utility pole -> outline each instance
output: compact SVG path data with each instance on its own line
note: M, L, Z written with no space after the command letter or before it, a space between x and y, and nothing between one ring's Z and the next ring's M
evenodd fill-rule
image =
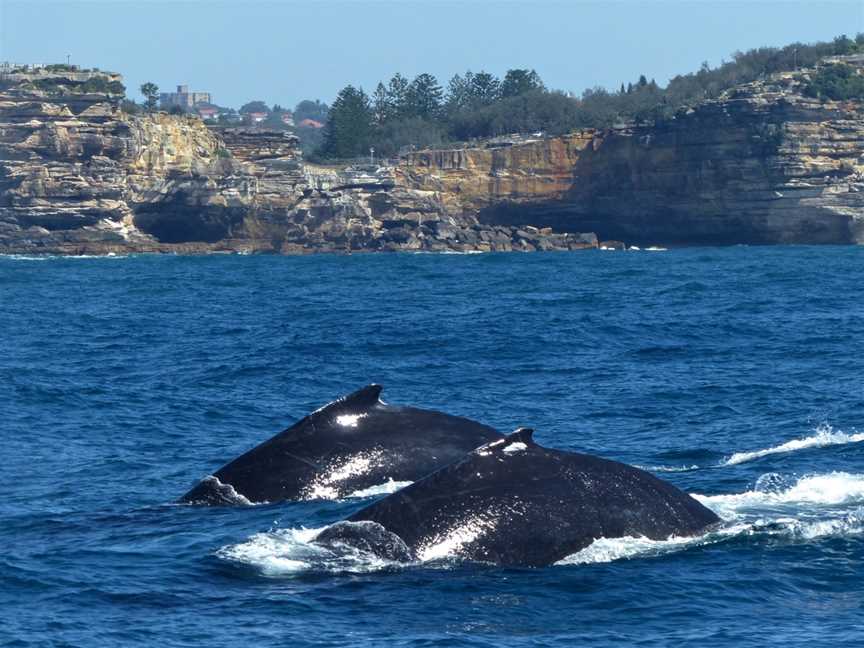
M67 54L67 66L70 65L71 58L71 54Z
M796 72L797 70L797 59L798 49L797 47L793 49L793 67Z

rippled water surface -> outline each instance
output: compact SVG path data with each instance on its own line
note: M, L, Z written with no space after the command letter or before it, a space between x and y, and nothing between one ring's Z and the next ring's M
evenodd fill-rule
M0 258L0 419L4 496L0 501L0 644L14 646L222 645L337 646L349 645L448 646L594 645L813 646L862 645L864 633L864 248L730 248L621 253L263 257ZM172 505L193 482L310 411L371 381L384 384L384 399L469 416L505 430L530 424L540 444L595 453L645 467L696 496L725 520L722 528L699 538L653 542L638 538L599 541L558 565L541 569L502 569L442 559L401 567L361 557L328 560L307 543L313 531L343 517L376 497L222 509Z

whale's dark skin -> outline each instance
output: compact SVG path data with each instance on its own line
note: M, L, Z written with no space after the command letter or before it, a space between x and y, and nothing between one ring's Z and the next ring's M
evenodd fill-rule
M310 414L291 427L232 461L198 484L181 498L181 502L214 505L223 505L323 498L336 499L389 481L414 481L460 458L477 446L504 437L494 429L468 419L429 410L386 404L379 399L382 386L369 385Z
M545 448L533 442L531 430L523 429L477 449L455 463L363 509L320 535L323 546L342 544L368 551L369 543L356 543L355 536L376 524L381 526L373 536L388 538L389 556L401 538L413 559L430 559L445 553L469 560L516 566L542 566L551 564L590 545L594 539L641 535L653 539L697 535L719 522L717 515L674 486L646 472L621 463L587 455ZM351 522L364 524L350 530Z

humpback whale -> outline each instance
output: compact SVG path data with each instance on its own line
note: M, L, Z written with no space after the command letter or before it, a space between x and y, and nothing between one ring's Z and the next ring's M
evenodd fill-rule
M595 539L640 536L656 539L699 534L720 521L715 514L680 489L648 473L624 464L594 456L545 448L533 442L531 429L523 428L477 448L462 459L324 529L313 541L328 548L353 548L396 560L428 560L450 555L474 561L517 566L542 566L552 564L590 545Z
M429 410L386 404L380 400L381 385L372 384L316 410L292 426L227 464L200 482L181 498L179 502L221 505L312 499L336 499L388 482L414 481L462 457L473 448L504 436L492 428L468 419Z

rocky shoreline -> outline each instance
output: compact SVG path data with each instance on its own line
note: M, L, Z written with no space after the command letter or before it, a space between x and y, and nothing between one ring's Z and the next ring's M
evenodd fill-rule
M390 251L438 252L575 250L619 246L598 242L613 239L641 245L816 243L864 244L864 106L859 102L821 101L804 96L800 89L810 73L803 69L734 88L719 98L691 107L665 123L572 133L566 136L503 138L459 149L418 152L394 165L321 166L303 162L294 135L259 129L209 129L197 118L160 113L131 115L120 110L119 75L101 72L42 72L5 75L0 80L0 254L244 253L304 254ZM109 91L102 94L83 92L89 79L99 76Z

